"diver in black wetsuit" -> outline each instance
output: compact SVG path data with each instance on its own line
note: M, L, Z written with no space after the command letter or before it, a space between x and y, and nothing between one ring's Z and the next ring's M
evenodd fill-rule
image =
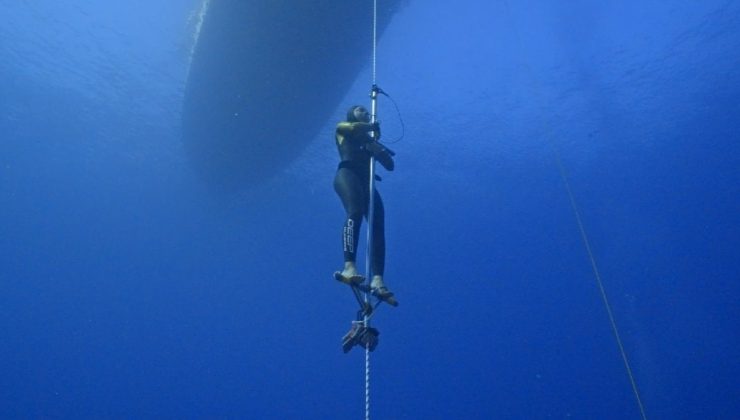
M353 106L348 111L346 121L342 121L337 124L335 138L341 161L338 167L334 181L334 188L341 200L347 215L342 232L344 259L344 269L340 272L335 273L335 277L348 284L361 284L365 278L358 273L355 263L362 219L368 217L370 157L375 157L389 172L394 169L393 153L378 142L380 131L378 123L370 123L370 114L363 106ZM373 248L371 263L373 276L370 284L373 294L395 306L397 303L383 281L385 258L384 207L379 193L375 189L374 198ZM369 133L375 133L374 137Z

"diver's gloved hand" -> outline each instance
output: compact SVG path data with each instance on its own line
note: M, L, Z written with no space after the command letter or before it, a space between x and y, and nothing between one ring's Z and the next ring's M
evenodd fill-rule
M380 139L381 136L380 123L377 121L371 124L372 126L371 131L375 132L374 133L374 138L376 141Z
M370 141L365 144L365 149L373 154L386 153L391 156L395 156L395 152L394 152L387 147L381 143L377 141Z
M380 143L376 141L372 141L365 144L365 149L370 152L377 161L381 163L384 168L389 171L393 171L395 165L392 157L396 154L390 150Z

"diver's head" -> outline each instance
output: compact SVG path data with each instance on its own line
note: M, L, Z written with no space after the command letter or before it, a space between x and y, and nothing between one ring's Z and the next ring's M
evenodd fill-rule
M358 105L353 105L355 106L350 107L347 113L347 122L370 122L371 119L370 114L367 109L362 106Z

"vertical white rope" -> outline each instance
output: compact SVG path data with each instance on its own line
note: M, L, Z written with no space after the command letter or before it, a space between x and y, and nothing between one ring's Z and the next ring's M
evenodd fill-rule
M370 351L368 346L365 350L365 419L368 420L370 419Z
M377 48L377 0L374 0L373 5L373 34L372 57L372 82L374 86L376 83L376 70Z
M369 166L369 193L367 217L368 216L366 260L366 280L372 282L372 263L374 216L374 166L375 160L371 156ZM371 105L371 122L376 122L376 114L377 110L376 101L377 96L375 92L376 78L377 36L377 0L373 0L373 17L372 26L373 30L372 41L372 82L373 90L371 96L372 100ZM370 350L368 345L365 349L365 420L370 420ZM369 328L369 317L366 311L363 318L363 324L366 329ZM369 306L369 297L367 291L364 295L364 300L366 307Z

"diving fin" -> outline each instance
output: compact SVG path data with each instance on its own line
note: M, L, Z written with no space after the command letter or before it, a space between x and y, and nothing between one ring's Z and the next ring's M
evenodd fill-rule
M334 274L334 279L350 286L359 286L365 281L365 277L361 275L356 275L348 277L343 276L341 272L337 271Z
M377 329L370 327L366 327L363 321L353 321L350 331L342 338L342 344L343 352L347 353L356 345L372 351L377 347L379 332Z
M385 286L377 288L371 288L371 294L381 300L387 303L392 306L397 307L399 304L395 298L393 293L388 290Z

